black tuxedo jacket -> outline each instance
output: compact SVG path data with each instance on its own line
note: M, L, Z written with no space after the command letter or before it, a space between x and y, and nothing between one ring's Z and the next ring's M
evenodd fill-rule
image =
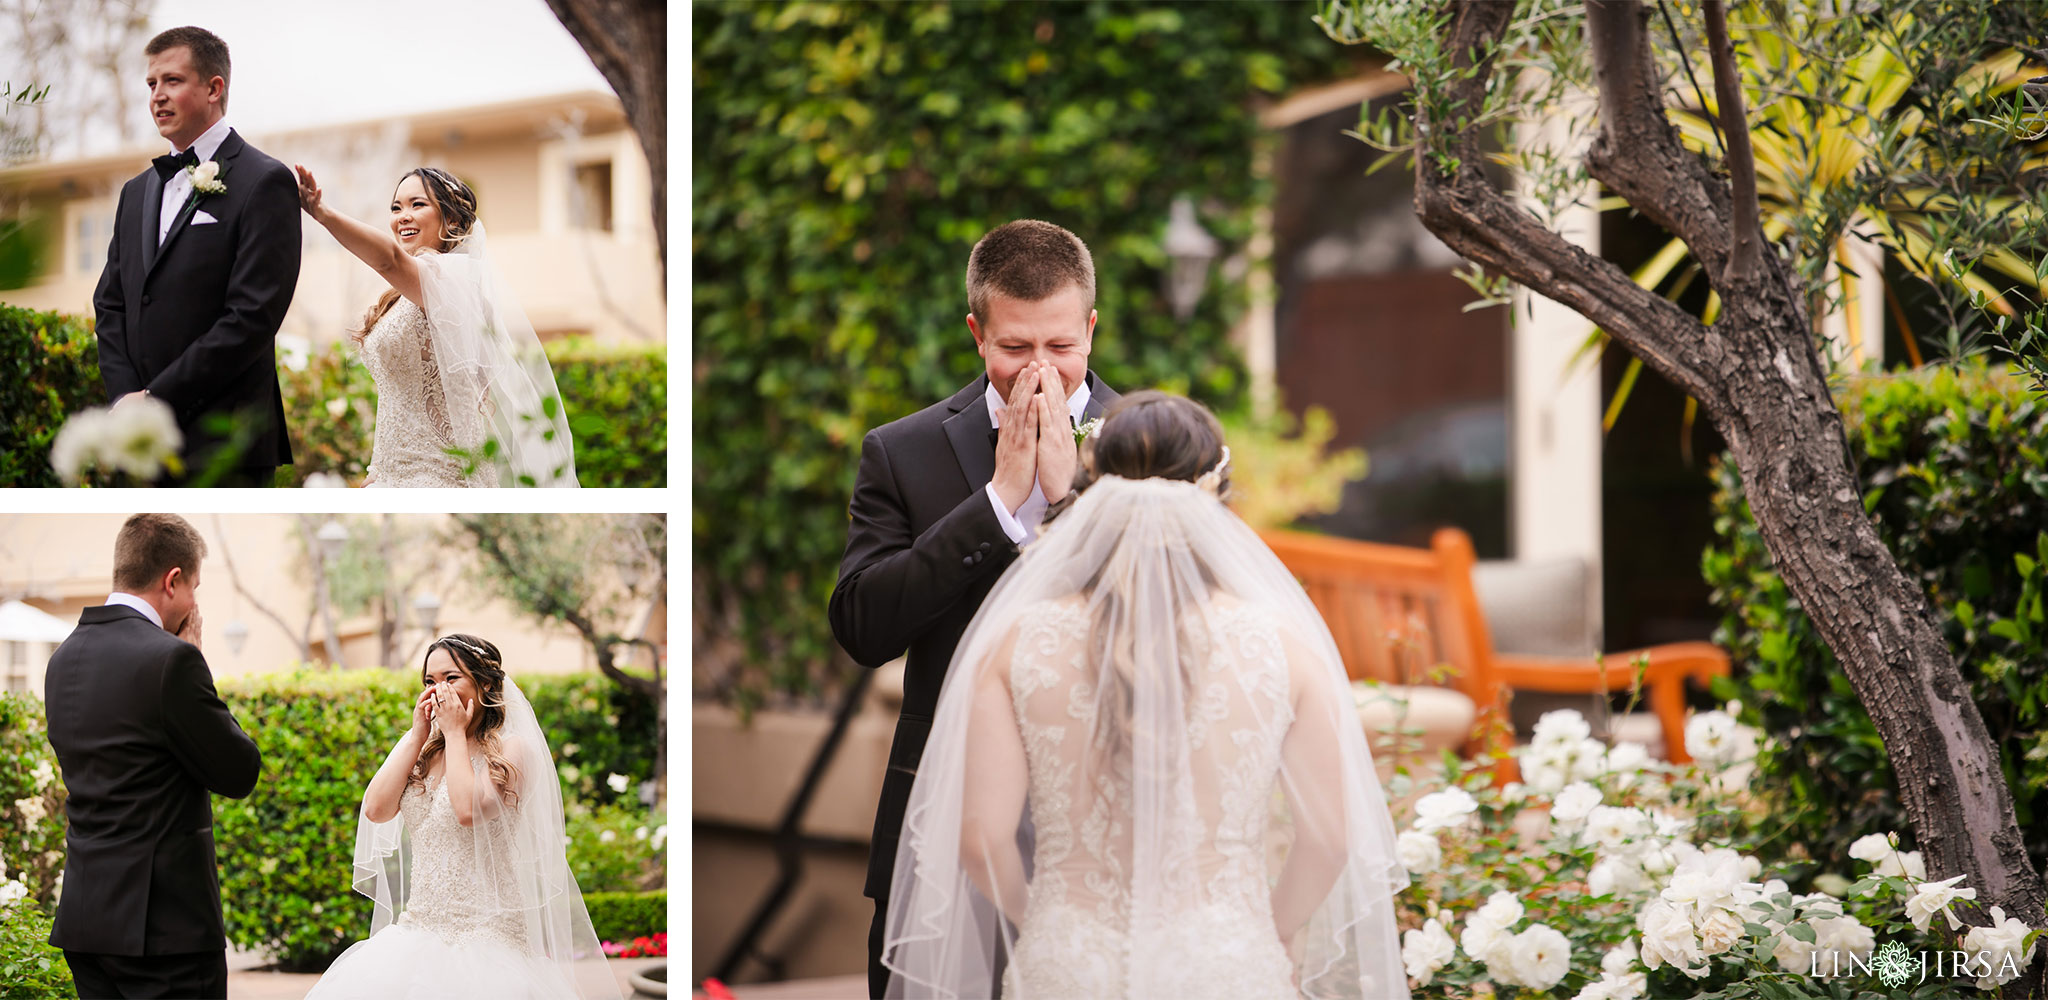
M46 678L47 731L69 793L66 877L49 942L67 950L122 956L164 955L222 949L224 937L209 792L241 799L254 789L261 767L259 752L219 698L201 651L158 627L135 609L117 605L85 608L76 631L51 655Z
M258 472L292 462L276 368L274 340L294 295L301 260L301 216L294 175L287 166L255 149L232 130L216 152L224 193L191 196L181 209L160 248L157 239L164 185L152 167L126 183L120 193L107 260L94 296L100 364L109 401L144 388L174 409L184 439L188 474L223 440L203 432L206 415L227 413L256 433L237 467ZM218 221L196 225L191 221L200 210Z
M870 431L863 440L860 463L850 504L848 540L828 612L835 638L855 661L872 669L908 651L902 710L890 752L873 833L865 895L880 900L888 895L902 822L949 661L983 600L1017 554L985 493L995 469L984 374L947 400ZM1086 377L1091 393L1083 418L1099 417L1118 396L1091 373Z

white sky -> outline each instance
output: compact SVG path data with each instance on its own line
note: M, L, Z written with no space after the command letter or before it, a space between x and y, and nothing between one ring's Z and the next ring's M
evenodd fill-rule
M258 133L586 89L609 93L612 89L543 0L158 0L149 33L192 24L218 33L229 46L233 64L229 122L240 130ZM143 136L154 135L145 117L140 126ZM138 98L135 114L146 116L145 105ZM145 89L140 78L134 83L139 96Z

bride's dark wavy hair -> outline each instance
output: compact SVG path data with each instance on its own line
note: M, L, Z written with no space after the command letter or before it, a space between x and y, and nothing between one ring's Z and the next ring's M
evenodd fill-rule
M407 177L418 176L442 220L442 228L435 249L440 252L448 252L473 230L478 218L477 200L473 190L453 174L436 167L420 166L402 175L397 184L401 186ZM365 315L359 329L350 330L352 340L360 345L370 329L390 310L400 296L394 287L382 293Z
M509 806L517 805L518 770L505 754L499 738L505 719L505 674L499 649L488 641L471 635L455 633L438 639L429 645L422 661L422 682L426 681L426 664L435 649L446 650L459 668L468 675L478 692L475 709L478 714L477 744L502 801ZM445 738L437 724L421 750L408 776L407 786L417 785L422 788L434 759L445 750Z
M1141 390L1121 397L1105 414L1100 430L1082 443L1079 466L1071 491L1044 514L1047 527L1101 477L1112 476L1130 479L1156 478L1195 483L1222 463L1225 442L1221 424L1211 411L1195 400L1155 390ZM1091 774L1114 772L1119 759L1129 762L1136 668L1135 636L1128 634L1128 610L1113 592L1099 591L1100 577L1085 584L1084 593L1092 606L1089 657L1108 666L1106 673L1113 686L1102 692L1091 744L1098 752L1090 761ZM1208 656L1206 633L1196 628L1181 636L1178 670L1185 690L1191 688L1198 664ZM1228 498L1230 469L1225 465L1218 474L1215 491L1219 499ZM1207 566L1196 566L1203 584L1214 587L1215 579ZM1100 789L1092 779L1085 786Z

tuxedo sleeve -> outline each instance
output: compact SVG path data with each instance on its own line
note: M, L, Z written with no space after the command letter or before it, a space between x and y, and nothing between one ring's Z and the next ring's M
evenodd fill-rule
M835 638L857 663L876 668L902 654L916 638L953 609L978 580L1003 571L1015 554L984 491L972 490L953 510L916 536L885 444L879 432L871 431L864 438L859 469L850 505L848 539L838 580L829 602L829 617Z
M144 388L127 353L126 295L121 275L120 242L122 234L128 232L127 207L129 200L124 196L118 197L113 230L106 253L106 261L93 297L99 366L109 402Z
M251 366L268 362L274 357L273 342L295 292L300 266L301 224L296 184L288 168L255 170L249 178L232 172L223 179L225 184L246 183L255 185L237 220L236 244L228 278L224 310L214 324L150 382L148 389L173 407L182 419L192 419L212 409L213 394Z
M162 675L160 695L165 729L172 755L211 792L233 798L247 797L255 787L261 768L260 753L253 739L243 731L217 693L204 658L196 647L181 644Z

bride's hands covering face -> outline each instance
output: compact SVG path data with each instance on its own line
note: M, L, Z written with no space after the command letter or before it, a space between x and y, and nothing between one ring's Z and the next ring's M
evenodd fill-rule
M474 702L461 696L452 685L436 685L431 693L433 698L432 713L446 739L452 739L465 733L473 712Z
M430 733L433 723L434 688L428 687L417 696L413 705L411 732L414 736L423 739Z

